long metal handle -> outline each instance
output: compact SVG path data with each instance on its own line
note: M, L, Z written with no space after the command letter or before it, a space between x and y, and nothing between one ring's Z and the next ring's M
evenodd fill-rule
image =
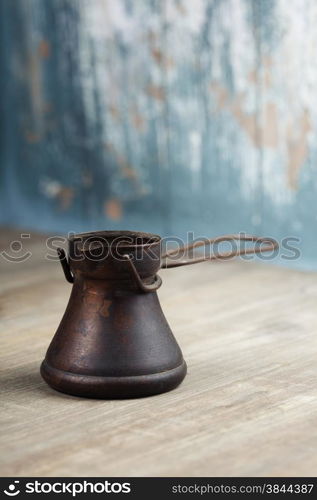
M60 248L57 248L57 252L66 280L70 283L74 283L74 278L71 272L68 260L65 252L64 249Z
M160 277L157 275L155 275L154 282L151 284L145 284L142 280L139 274L132 261L131 257L127 254L126 253L123 257L129 264L130 265L130 269L138 286L141 290L142 291L146 293L155 291L162 285L162 281Z
M161 268L170 268L200 263L205 261L227 259L233 257L249 254L254 254L262 252L278 250L278 242L272 238L264 237L259 237L252 235L241 235L229 234L210 239L197 241L180 248L171 250L162 255L163 261ZM235 241L247 241L261 244L257 247L255 246L251 248L237 249L230 252L221 253L217 252L210 256L198 257L194 259L166 262L168 258L180 252L187 252L192 249L211 244L227 241Z

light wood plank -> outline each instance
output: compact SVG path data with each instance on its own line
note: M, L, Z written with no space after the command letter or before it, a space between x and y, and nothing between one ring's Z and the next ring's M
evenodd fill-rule
M1 269L5 279L1 281L0 310L2 327L1 344L1 475L79 476L83 475L140 476L226 476L315 475L317 466L317 401L316 397L317 309L317 275L265 265L235 261L224 263L209 263L161 272L164 284L159 293L163 308L188 362L188 374L184 382L177 390L151 398L121 401L102 401L81 399L53 392L40 378L39 366L66 305L70 287L64 280L58 265L43 259L43 239L30 243L34 256L24 264L8 264L1 258Z

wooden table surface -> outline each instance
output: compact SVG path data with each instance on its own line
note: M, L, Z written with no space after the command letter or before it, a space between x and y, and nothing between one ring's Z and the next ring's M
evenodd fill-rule
M190 267L162 271L163 285L159 292L163 309L188 362L188 374L181 386L169 393L142 399L109 401L81 399L55 392L44 383L39 374L39 366L64 310L71 288L64 279L58 263L46 260L44 238L33 236L24 246L33 253L25 263L9 263L0 255L1 274L0 306L1 322L1 454L0 475L29 476L289 476L317 475L317 275L251 262L204 263ZM15 233L6 231L0 240L3 246Z

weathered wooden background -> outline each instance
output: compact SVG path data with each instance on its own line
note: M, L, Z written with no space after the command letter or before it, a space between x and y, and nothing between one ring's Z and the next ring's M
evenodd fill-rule
M183 236L188 229L198 236L243 230L279 237L294 236L301 238L302 258L295 264L308 268L317 268L316 206L317 182L316 128L317 116L317 4L314 0L93 0L1 0L1 202L1 222L48 231L61 231L103 228L133 228Z

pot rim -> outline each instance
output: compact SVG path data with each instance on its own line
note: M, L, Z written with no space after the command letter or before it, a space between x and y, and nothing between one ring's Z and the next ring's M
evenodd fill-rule
M68 242L74 244L78 240L84 243L91 238L91 242L94 242L93 238L96 237L96 243L107 243L111 245L113 242L117 242L121 246L125 248L144 248L149 247L156 244L160 244L161 240L161 236L153 233L149 233L140 231L122 230L99 230L97 231L93 231L78 233L72 235L68 237ZM120 240L121 237L133 238L136 240L141 239L148 240L143 243L134 243L128 242L123 240L121 245Z

